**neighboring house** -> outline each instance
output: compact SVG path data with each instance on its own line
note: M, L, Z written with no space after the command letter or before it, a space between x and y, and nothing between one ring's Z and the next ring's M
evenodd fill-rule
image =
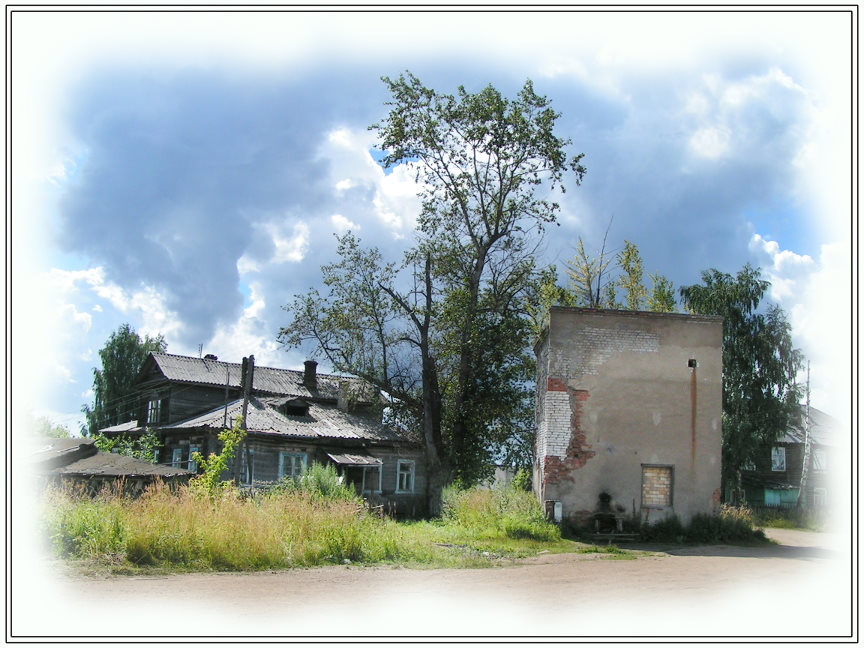
M424 446L417 439L381 423L381 404L379 392L357 378L318 374L315 361L306 361L305 372L255 366L246 420L247 440L237 460L236 472L226 472L224 478L238 477L243 485L266 485L297 474L313 462L334 464L341 475L372 503L398 514L415 515L421 513L425 504L426 479ZM191 457L196 450L204 456L220 451L216 434L242 416L243 403L240 364L219 361L214 355L200 358L153 352L147 359L138 377L139 413L137 421L103 429L105 435L137 434L150 427L163 443L158 462L195 471L199 468Z
M31 466L39 476L51 483L65 485L81 485L90 492L97 492L107 485L119 484L127 494L137 494L158 480L171 484L187 483L192 475L188 470L155 464L124 455L98 451L92 439L78 438L39 438L34 441L34 449L29 458Z
M549 511L579 526L588 526L612 514L619 520L636 516L653 521L676 513L685 524L695 513L711 512L721 499L722 318L690 315L552 307L549 323L534 348L537 356L536 457L534 469L534 489Z
M757 460L742 471L741 476L745 494L745 501L750 505L777 508L796 507L803 467L805 433L804 426L804 412L802 407L801 425L791 428L773 445L762 450ZM828 507L830 501L829 484L830 471L838 468L832 464L837 462L836 444L839 439L839 422L822 411L810 407L810 420L811 451L805 496L802 502L810 508L818 509Z

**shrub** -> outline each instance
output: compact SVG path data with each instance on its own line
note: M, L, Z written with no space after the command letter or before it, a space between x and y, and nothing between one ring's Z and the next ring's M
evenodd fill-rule
M641 535L643 540L662 542L681 542L684 537L684 529L677 515L672 514L652 524L642 524Z
M526 468L522 468L517 472L512 481L512 485L514 489L530 492L533 490L532 473L530 469Z
M280 493L304 493L316 498L328 500L341 500L359 503L361 499L352 486L346 484L332 464L324 465L317 463L312 463L297 477L284 477L271 492L275 494Z

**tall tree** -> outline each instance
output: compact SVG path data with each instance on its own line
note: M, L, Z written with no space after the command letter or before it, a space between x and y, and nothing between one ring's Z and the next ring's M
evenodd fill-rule
M150 352L164 352L167 348L164 338L161 334L155 337L145 336L143 340L128 323L124 323L113 332L99 352L101 368L93 368L93 385L94 399L93 404L81 406L86 417L89 434L94 435L102 428L130 421L136 416L137 402L133 395L133 384L144 361Z
M396 79L383 78L392 96L388 118L373 126L386 153L385 166L408 164L415 172L423 205L418 220L417 242L401 264L385 263L377 250L363 250L352 236L340 238L340 261L323 268L327 295L312 293L296 298L290 309L295 319L280 332L280 340L294 346L308 339L338 370L356 373L391 394L404 420L412 419L425 438L430 476L429 508L434 514L443 484L454 478L468 484L487 474L501 438L530 425L523 404L531 396L526 384L534 375L528 344L531 321L527 297L535 294L539 275L532 258L545 224L555 221L559 205L539 196L538 187L560 188L565 174L572 173L577 185L585 172L580 154L569 158L565 150L569 142L553 134L558 115L528 80L515 98L507 99L491 85L473 95L460 86L455 97L425 87L408 71Z
M795 379L804 362L801 351L793 347L790 326L782 309L776 305L760 306L770 282L761 278L761 272L747 264L735 277L712 268L702 272L702 284L681 287L680 291L685 307L694 313L723 316L722 468L724 484L732 489L736 500L740 497L742 466L755 461L759 450L777 441L792 424L797 424L800 416L800 391Z
M652 285L650 292L647 293L646 304L649 311L656 312L677 312L677 305L673 283L665 277L656 272L649 275Z
M643 281L642 259L637 246L630 242L625 240L624 248L617 255L617 264L621 271L617 282L624 294L626 310L644 310L647 293Z

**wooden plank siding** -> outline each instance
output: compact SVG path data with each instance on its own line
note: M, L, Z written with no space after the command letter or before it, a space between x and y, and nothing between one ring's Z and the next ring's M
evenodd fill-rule
M788 486L798 491L803 467L804 447L802 443L778 442L760 452L753 471L742 471L742 477L745 483L747 502L757 506L766 506L765 489L773 490L767 483L772 482ZM814 488L828 488L829 474L832 459L829 447L813 443L805 497L805 502L814 502ZM771 457L772 447L781 447L785 449L786 465L784 471L773 471ZM814 466L816 451L823 452L827 462L826 470L816 470Z

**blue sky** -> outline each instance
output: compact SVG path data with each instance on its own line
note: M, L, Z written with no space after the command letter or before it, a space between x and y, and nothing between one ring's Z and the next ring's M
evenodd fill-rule
M129 321L140 333L164 333L171 353L198 354L198 347L232 362L254 352L258 363L300 369L305 354L280 348L275 334L289 319L282 307L293 295L319 283L319 266L334 257L336 233L350 230L396 259L409 242L418 205L413 179L402 166L387 174L374 160L375 136L366 127L385 116L387 95L380 78L409 69L428 85L442 91L479 90L489 82L511 96L528 77L562 114L561 131L585 157L586 181L563 196L560 225L549 230L542 259L563 266L579 238L598 248L609 220L612 247L629 240L640 246L646 270L662 272L678 285L694 283L708 266L735 273L746 261L759 266L773 283L771 298L787 310L799 345L812 361L813 404L845 420L849 411L851 334L850 67L849 14L824 12L665 12L153 13L16 13L13 20L13 111L12 310L13 398L19 413L30 410L75 428L90 388L98 350L118 324Z

